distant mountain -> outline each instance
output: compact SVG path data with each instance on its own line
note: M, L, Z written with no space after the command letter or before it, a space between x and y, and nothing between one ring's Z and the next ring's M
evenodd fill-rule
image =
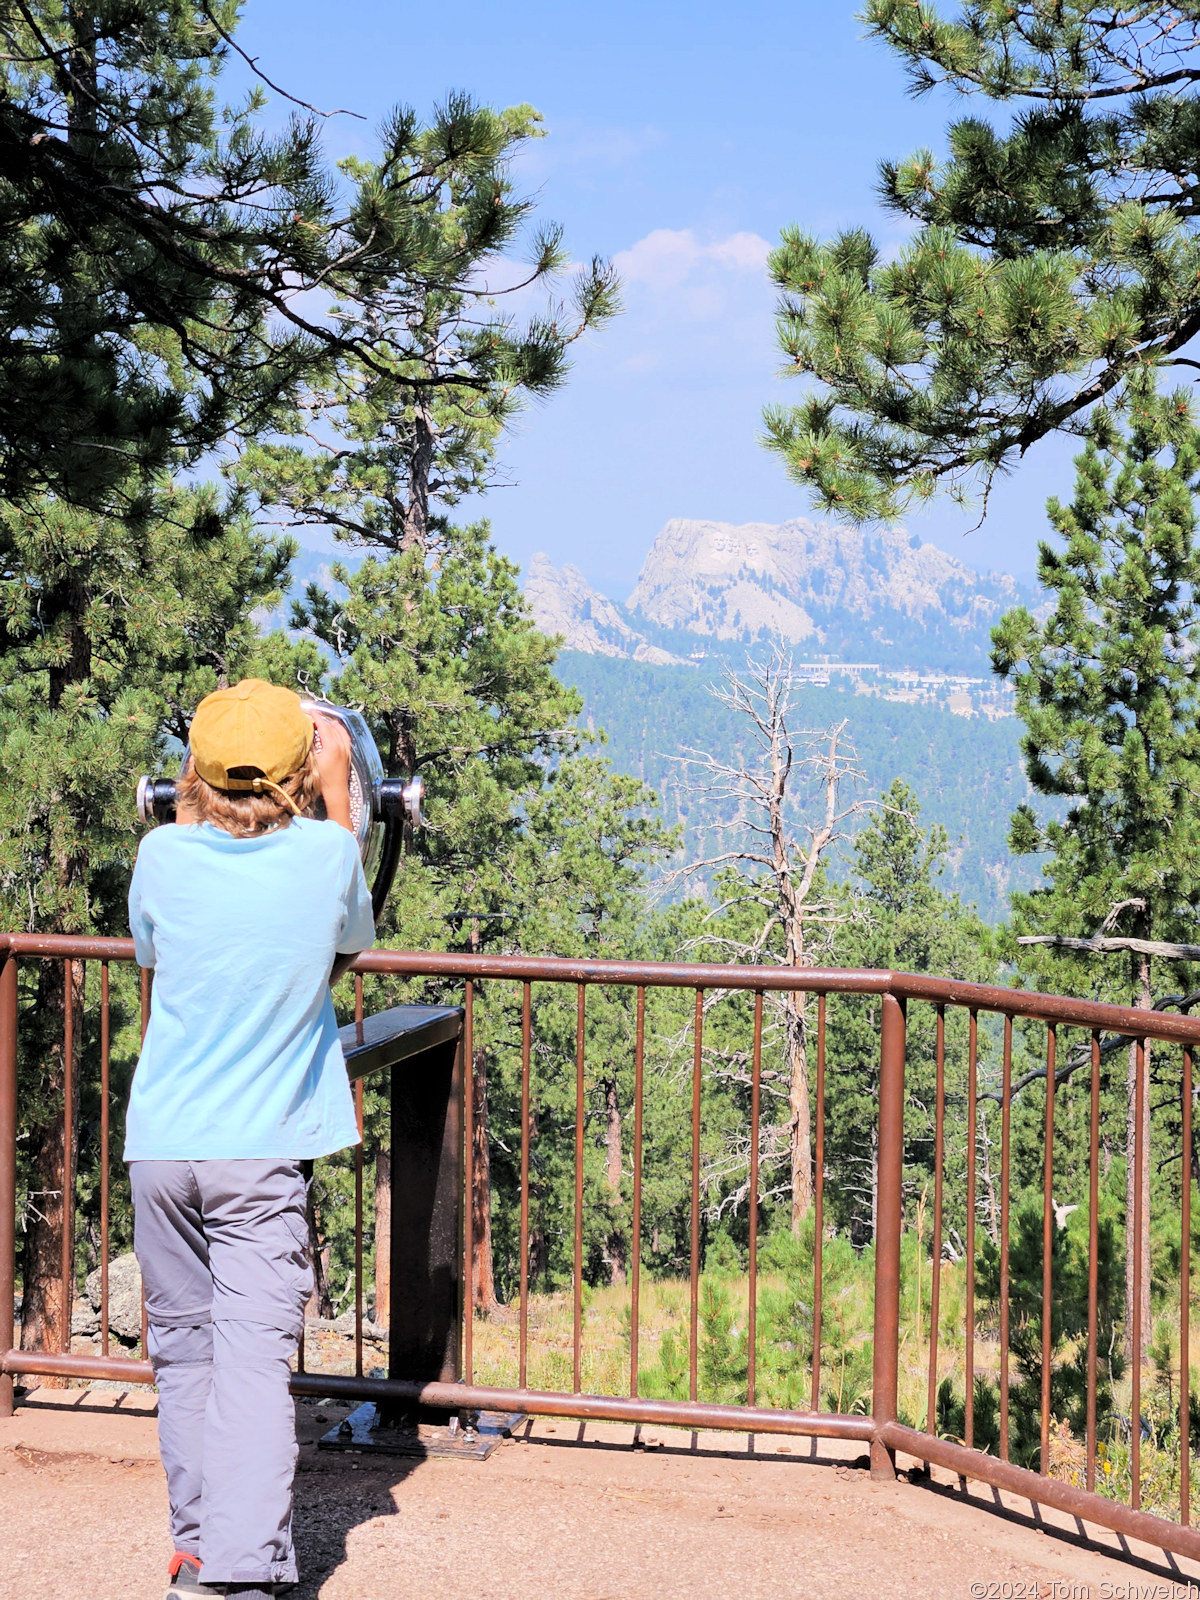
M563 635L568 650L642 660L693 659L778 636L808 655L843 660L898 661L950 670L984 669L991 627L1006 608L1035 601L1035 593L1004 574L981 575L940 549L898 529L866 530L794 520L781 524L732 524L674 519L658 535L624 607L591 589L576 568L557 569L542 555L531 564L526 590L540 628Z
M649 644L630 624L616 604L589 586L581 572L571 564L557 570L543 553L534 554L526 571L524 591L540 630L548 635L564 635L566 647L583 653L638 660L660 665L673 663L678 658Z

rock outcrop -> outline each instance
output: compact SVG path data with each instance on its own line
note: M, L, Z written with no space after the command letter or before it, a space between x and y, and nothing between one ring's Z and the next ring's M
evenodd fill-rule
M796 644L819 644L830 622L886 625L892 617L927 628L932 624L966 634L982 630L1018 598L1017 584L1007 576L983 577L932 544L923 543L899 529L866 530L795 520L778 525L671 520L655 540L627 606L630 613L660 626L729 641L771 634Z
M581 572L570 564L559 570L540 552L533 557L527 570L524 591L538 627L544 634L562 636L565 649L648 662L661 665L675 663L679 658L653 645L628 622L617 605L589 585Z
M676 519L667 523L653 544L628 602L622 606L593 589L573 565L557 570L543 554L535 556L528 569L525 591L540 629L563 637L566 650L663 664L689 662L706 654L704 639L719 647L780 639L805 656L875 662L901 656L907 663L986 670L990 628L1005 609L1031 597L1007 574L981 575L941 549L897 529L861 529L795 520L782 524L733 524Z
M123 1341L135 1343L141 1339L141 1313L142 1283L139 1265L135 1253L129 1252L112 1258L109 1263L108 1306L110 1332ZM92 1310L98 1314L101 1304L101 1272L97 1268L85 1279L85 1291ZM80 1309L77 1301L76 1316ZM81 1324L80 1332L86 1331Z
M549 635L563 635L565 648L608 656L631 656L641 638L623 617L615 604L590 586L580 571L570 564L558 570L543 553L537 553L530 562L525 577L525 593L540 631Z

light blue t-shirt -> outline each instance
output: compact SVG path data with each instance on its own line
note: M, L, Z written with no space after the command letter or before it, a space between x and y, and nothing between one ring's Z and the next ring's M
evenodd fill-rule
M138 963L155 971L150 1019L132 1086L125 1144L125 1160L312 1159L359 1142L355 1113L328 984L334 954L368 949L375 938L370 898L354 837L337 823L301 818L270 834L240 840L210 824L163 825L146 835L140 844L129 896L130 922Z

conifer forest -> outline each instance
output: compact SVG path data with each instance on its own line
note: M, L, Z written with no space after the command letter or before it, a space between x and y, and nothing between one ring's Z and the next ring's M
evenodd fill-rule
M780 641L764 636L688 687L687 756L631 776L623 730L643 707L616 706L612 744L580 714L591 661L562 664L473 501L496 480L498 451L518 417L530 429L570 377L574 347L622 314L619 274L556 226L513 178L513 157L545 130L532 106L489 107L465 91L428 106L397 105L359 157L329 160L322 114L297 101L268 122L274 85L231 99L226 68L238 55L239 0L0 1L0 910L14 931L125 936L138 774L175 772L191 712L206 692L253 674L360 708L391 775L423 774L429 805L377 930L381 946L418 950L890 969L1185 1012L1200 995L1200 411L1191 352L1200 329L1200 5L865 0L864 25L916 91L958 90L943 150L881 161L880 194L907 241L893 252L859 229L820 238L782 217L770 264L786 398L761 425L800 506L847 523L881 522L939 494L978 505L1038 438L1068 435L1075 465L1045 509L1037 605L1008 611L991 634L991 670L1012 689L1021 726L1019 775L955 773L953 783L988 788L990 827L1020 871L987 915L945 878L957 840L934 822L901 740L863 774L861 702L815 727ZM767 995L756 1195L748 1139L752 996L704 997L701 1398L746 1396L746 1269L752 1214L765 1289L756 1329L759 1403L805 1405L813 1337L815 1196L821 1187L825 1249L822 1397L838 1412L869 1407L879 1061L877 1000L831 996L824 1041L823 1170L814 1158L816 999ZM1106 1040L1101 1079L1101 1435L1112 1482L1128 1482L1128 1351L1140 1339L1155 1378L1142 1397L1143 1471L1176 1471L1180 1243L1166 1224L1200 1165L1183 1143L1173 1064L1152 1056L1145 1086L1151 1195L1133 1239L1134 1052ZM21 1338L60 1337L71 1313L57 1291L64 1140L75 1150L78 1286L98 1264L100 1089L86 1070L64 1130L66 1016L85 1064L95 1054L97 970L22 967L19 1177ZM939 1429L962 1436L967 1113L965 1016L947 1023L944 1237L933 1240L934 1034L930 1008L909 1018L901 1411L921 1412L933 1276L941 1273ZM645 1393L684 1394L683 1291L689 1261L691 994L664 989L646 994L641 1256ZM593 1343L586 1389L602 1393L629 1342L633 992L595 988L586 1010L584 1294ZM488 980L475 991L476 1304L481 1382L506 1372L520 1253L521 986ZM572 1287L577 1014L572 994L533 985L529 1284L540 1308L530 1382L549 1387L570 1377L554 1328ZM1014 1029L1011 1098L1013 1460L1036 1458L1040 1385L1045 1037ZM1083 1431L1089 1099L1080 1059L1065 1050L1058 1063L1052 1414L1067 1438ZM980 1018L974 1276L983 1349L996 1319L1001 1022ZM348 1152L319 1165L309 1216L321 1320L343 1313L353 1289L353 1166ZM137 972L112 965L112 1252L130 1250L133 1226L118 1133L140 1040ZM384 1086L371 1083L364 1107L368 1284L391 1196ZM450 982L367 976L365 1007L462 999ZM304 529L326 530L342 553L304 585L290 576ZM973 1377L975 1442L995 1432L996 1376L985 1359ZM705 736L716 717L743 730L730 755ZM1139 1304L1123 1262L1142 1259Z

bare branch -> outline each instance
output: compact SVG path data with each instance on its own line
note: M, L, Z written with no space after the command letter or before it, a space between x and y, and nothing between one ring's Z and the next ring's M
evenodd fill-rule
M1079 938L1063 935L1019 935L1017 942L1022 945L1039 945L1090 953L1136 952L1170 960L1195 961L1200 960L1200 945L1187 944L1141 939L1133 937L1098 936L1090 938Z
M847 822L871 804L846 794L865 780L847 736L847 720L820 730L796 731L791 725L793 661L785 646L777 640L765 660L748 660L744 675L728 667L710 690L717 702L748 725L753 752L743 760L721 761L708 752L691 750L678 759L692 779L692 792L725 809L715 826L731 838L731 848L691 863L672 875L676 880L721 867L732 868L730 892L709 920L736 905L758 911L751 939L740 942L739 954L757 964L768 961L791 968L810 966L834 924L846 920L848 913L822 891L822 868L832 848L847 835ZM808 1071L809 997L795 992L770 996L767 1002L780 1019L787 1088L787 1122L776 1125L788 1166L792 1227L797 1229L812 1201L812 1160ZM722 1176L741 1170L749 1151L733 1152ZM739 948L718 929L716 943ZM728 1203L736 1205L746 1192L743 1186Z
M364 114L342 108L332 111L323 111L291 94L269 79L258 64L259 58L250 56L222 26L207 4L203 7L206 18L224 42L240 56L259 79L273 91L292 103L318 117L325 119L340 115L346 115L361 120L367 120Z

